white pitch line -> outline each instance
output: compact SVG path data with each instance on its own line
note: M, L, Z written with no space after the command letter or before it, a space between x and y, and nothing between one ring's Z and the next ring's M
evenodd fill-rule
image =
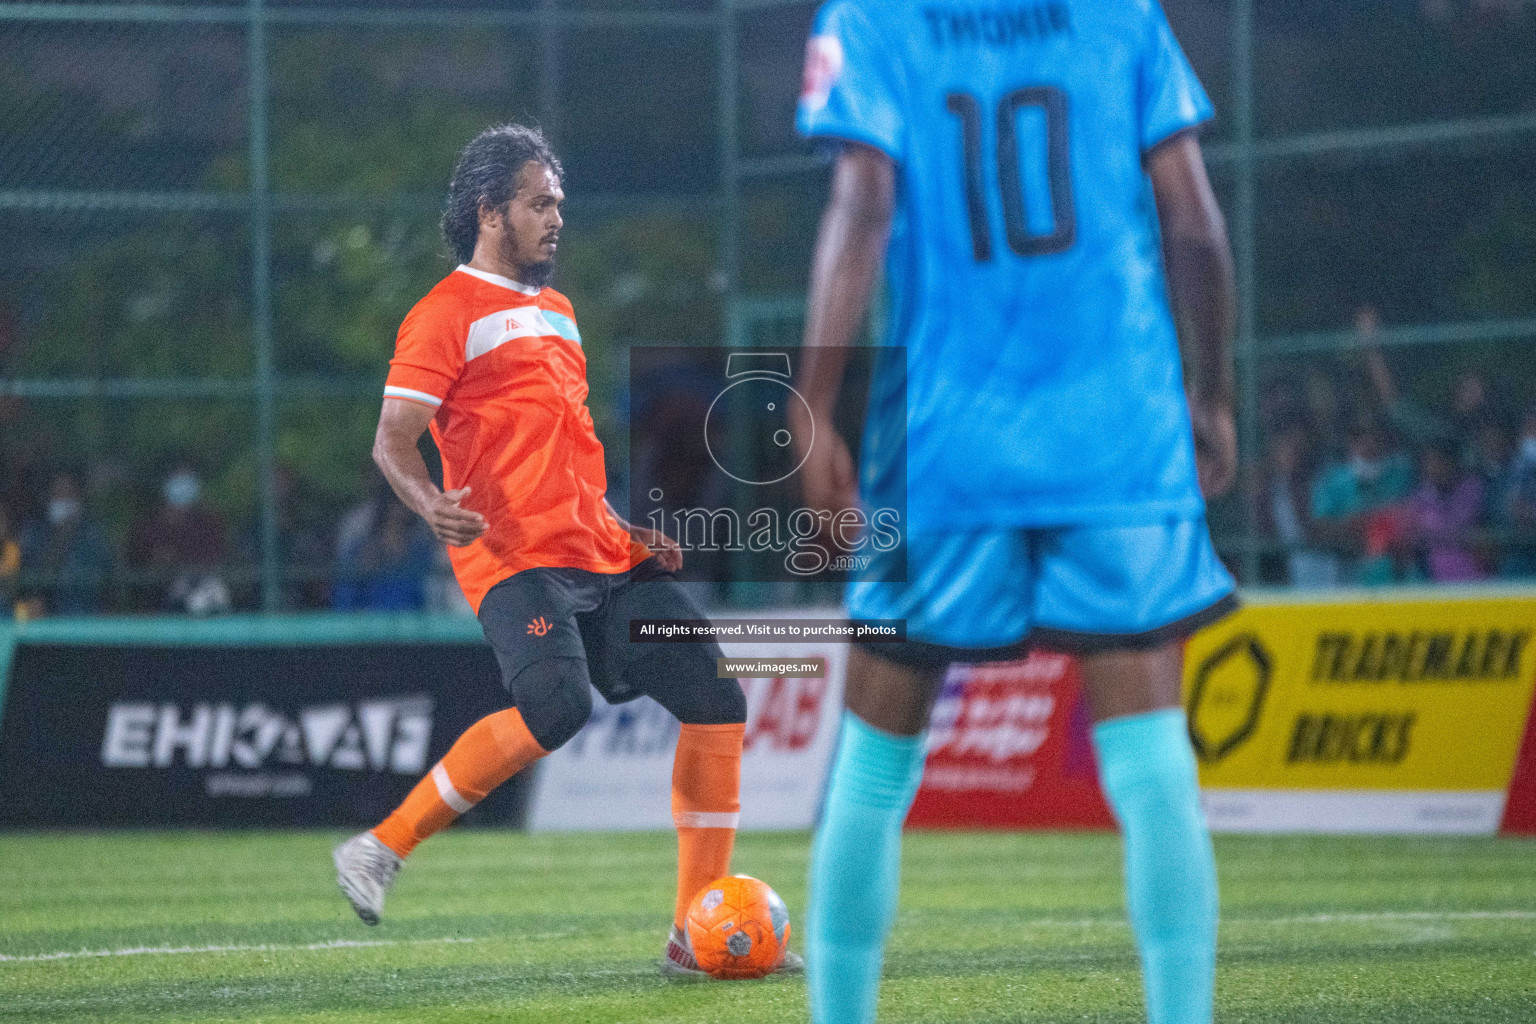
M233 944L229 945L134 947L105 950L77 950L28 955L14 955L0 954L0 962L18 963L90 958L103 958L148 955L170 955L259 952L314 951L339 949L368 948L431 944L465 944L483 941L477 938L441 938L390 940L334 940L305 944Z
M1536 911L1508 910L1504 911L1448 911L1442 912L1430 911L1416 912L1412 911L1327 914L1269 919L1248 919L1252 921L1284 925L1299 924L1368 923L1403 921L1469 921L1492 920L1536 920Z
M1394 911L1323 914L1286 917L1222 917L1220 924L1227 926L1257 925L1264 926L1278 926L1410 922L1442 922L1496 920L1536 920L1536 910L1506 910L1502 911ZM1020 927L1090 928L1098 927L1124 928L1129 926L1125 918L1053 919L1044 918L1021 922Z
M343 949L442 944L472 944L486 940L473 937L444 937L436 938L392 940L334 940L305 944L273 944L137 947L106 950L76 950L27 955L0 954L0 963L24 963L89 958L104 958L132 956L264 952L322 951ZM1308 925L1505 920L1536 920L1536 911L1506 910L1502 911L1420 911L1343 913L1273 918L1230 918L1221 923L1229 925ZM1065 927L1069 928L1124 927L1124 920L1103 918L1074 920L1043 919L1021 923L1022 927Z
M1536 910L1505 910L1501 911L1394 911L1323 914L1285 917L1222 917L1221 924L1230 926L1249 925L1283 926L1370 923L1503 920L1536 920ZM1044 918L1021 922L1021 927L1089 928L1098 927L1128 927L1125 918L1052 919Z

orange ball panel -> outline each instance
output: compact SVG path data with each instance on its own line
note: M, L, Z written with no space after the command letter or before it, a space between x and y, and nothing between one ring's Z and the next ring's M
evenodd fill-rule
M747 876L729 876L710 883L694 898L687 915L687 930L694 955L701 968L714 977L722 979L761 978L773 972L782 962L790 934L788 916L781 899L765 883Z

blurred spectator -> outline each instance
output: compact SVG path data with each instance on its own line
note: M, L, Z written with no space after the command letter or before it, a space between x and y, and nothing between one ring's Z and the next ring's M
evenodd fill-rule
M1459 464L1454 447L1443 441L1428 446L1421 458L1421 484L1407 505L1407 538L1422 555L1424 571L1432 582L1466 582L1485 578L1487 574L1479 563L1473 537L1484 510L1484 485L1479 477Z
M1393 444L1375 418L1362 417L1349 430L1345 459L1333 461L1320 472L1312 489L1312 512L1315 535L1347 560L1343 579L1364 585L1391 583L1395 576L1392 552L1401 545L1405 526L1399 503L1411 493L1413 466L1408 455Z
M336 528L335 553L334 557L339 561L346 557L348 552L355 552L373 532L387 506L398 501L385 478L370 464L368 471L369 488L366 496L343 513Z
M325 568L329 563L336 510L332 503L318 495L304 477L287 466L279 466L277 475L279 552L287 582L283 589L282 606L289 609L321 609L327 607L330 597Z
M1443 413L1432 411L1401 394L1395 378L1378 344L1379 318L1373 307L1365 306L1356 312L1355 328L1363 349L1368 374L1377 399L1396 429L1415 445L1444 441L1453 442L1455 458L1464 466L1471 466L1475 460L1478 435L1482 426L1493 418L1489 405L1486 379L1480 371L1468 371L1460 376L1453 387L1449 411Z
M1511 459L1502 499L1505 521L1515 536L1501 566L1501 574L1518 577L1536 576L1536 406L1524 415L1520 436Z
M438 544L423 521L398 501L390 500L382 509L372 530L354 541L349 549L340 552L333 592L333 607L337 610L422 610L426 603L426 581L432 570Z
M1500 573L1509 549L1509 534L1510 522L1506 503L1512 462L1512 436L1503 421L1489 417L1477 429L1467 468L1482 483L1482 508L1478 519L1476 549L1479 564L1492 574Z
M1506 525L1508 520L1505 503L1511 464L1511 439L1505 425L1496 419L1487 418L1476 429L1467 467L1482 483L1484 499L1480 525L1494 527Z
M431 612L474 615L474 611L455 577L446 545L434 543L432 570L427 580L426 609Z
M629 489L626 517L636 523L655 522L687 508L728 508L733 500L725 485L731 481L717 470L702 426L720 389L719 371L698 357L678 356L638 374L630 395L631 432ZM731 578L733 554L723 548L709 548L691 550L677 578L690 583Z
M333 505L317 496L301 477L281 463L275 473L276 523L276 552L282 583L278 591L278 607L282 610L311 610L330 607L329 569L335 564L334 538L336 511ZM242 568L237 604L241 607L262 607L262 577L264 558L264 527L259 507L238 538L238 561Z
M62 472L55 474L49 487L44 516L29 523L20 540L24 614L78 615L95 613L100 610L113 559L111 550L100 528L87 517L81 489L73 474Z
M21 550L19 538L13 528L8 508L0 502L0 617L9 618L14 614L21 560Z
M151 604L163 610L205 615L229 610L231 603L230 590L222 574L227 554L226 527L221 517L203 501L202 483L194 467L184 460L174 464L164 478L159 508L135 528L130 547L130 561L135 567L153 574L152 591L156 596Z
M364 499L343 513L336 530L336 578L333 588L332 607L340 609L370 607L359 581L357 563L359 553L364 551L382 518L392 509L405 510L387 482L369 462L370 490ZM421 584L423 599L420 608L432 612L459 614L474 614L455 577L447 549L413 513L409 513L412 530L420 532L430 554L429 567Z
M1310 485L1318 459L1315 439L1302 423L1293 422L1280 428L1271 439L1259 476L1259 493L1256 511L1267 538L1284 547L1284 569L1279 574L1280 582L1299 587L1325 587L1339 584L1340 566L1337 555L1316 549L1313 536Z
M1304 380L1304 405L1306 422L1317 441L1319 455L1325 459L1334 459L1343 454L1343 406L1335 381L1335 374L1315 363L1308 366Z

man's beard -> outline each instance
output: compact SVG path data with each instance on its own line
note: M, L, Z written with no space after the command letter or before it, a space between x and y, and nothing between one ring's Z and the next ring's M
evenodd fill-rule
M542 288L548 285L552 279L555 271L555 258L549 259L518 267L518 279L520 283L533 287Z
M505 239L501 254L506 263L516 268L516 281L529 287L540 288L546 287L553 278L555 267L555 259L552 255L549 259L527 263L519 262L514 239L510 236Z

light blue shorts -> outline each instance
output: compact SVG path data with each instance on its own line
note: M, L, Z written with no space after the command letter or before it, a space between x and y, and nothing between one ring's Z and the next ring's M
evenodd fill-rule
M1236 608L1233 579L1217 556L1204 519L1170 519L1149 525L1090 525L920 533L906 538L906 582L899 582L901 550L875 557L846 595L850 618L906 619L908 644L873 645L874 652L899 661L928 662L1003 660L1035 645L1070 653L1149 648L1182 638Z

